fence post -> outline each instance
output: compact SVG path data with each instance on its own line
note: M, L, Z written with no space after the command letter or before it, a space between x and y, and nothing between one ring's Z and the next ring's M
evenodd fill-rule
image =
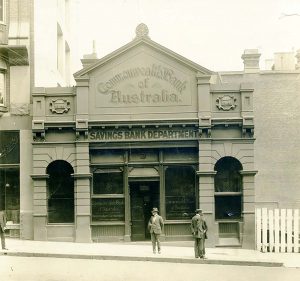
M300 210L296 209L294 211L294 222L293 226L294 240L294 252L300 252L299 249L299 211Z
M268 213L269 217L269 252L273 252L274 248L274 221L273 210L269 210L269 215Z
M268 243L267 239L268 227L268 213L267 208L262 208L262 252L266 252L267 250Z
M287 252L290 253L292 252L292 222L293 218L292 213L292 209L287 209L287 223L286 227L287 226L286 230L287 236Z
M260 251L261 251L261 210L262 209L258 208L256 210L256 249Z
M286 209L281 209L280 220L280 252L285 252L286 250Z
M278 253L279 251L279 218L280 220L279 213L279 209L275 209L274 212L274 236L275 252Z

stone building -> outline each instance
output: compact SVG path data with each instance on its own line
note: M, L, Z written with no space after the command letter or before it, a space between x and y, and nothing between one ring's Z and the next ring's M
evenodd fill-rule
M24 239L33 239L33 195L31 173L32 175L32 98L31 94L34 86L42 85L47 86L69 86L72 81L72 76L70 69L71 51L70 32L68 22L72 1L66 0L53 1L35 0L0 0L0 7L0 209L6 209L8 228L7 235ZM51 52L46 48L51 46Z
M85 67L74 74L76 88L36 88L33 93L33 177L34 238L40 240L62 240L83 242L123 240L128 241L143 240L149 237L146 227L152 207L157 206L165 220L164 240L191 239L189 225L195 209L200 206L205 212L211 233L208 245L234 244L252 248L254 241L255 174L254 137L253 87L248 81L238 80L233 83L222 83L220 75L192 62L155 42L150 39L147 26L142 24L137 27L135 39L102 59L90 58L83 61Z
M298 184L300 175L299 125L300 54L294 63L289 54L277 53L270 70L261 70L259 66L260 55L257 50L246 50L242 57L244 64L244 71L214 72L187 59L152 40L146 25L140 24L132 41L99 60L94 53L83 58L83 68L74 74L75 87L70 87L67 82L57 87L35 84L28 99L32 114L21 118L26 125L22 126L8 109L0 119L1 130L20 132L20 140L16 141L12 136L6 136L1 144L1 153L11 154L15 162L0 162L1 171L10 167L16 170L11 176L16 182L9 183L2 175L1 183L3 201L10 200L6 192L11 192L10 185L21 192L10 197L20 201L20 207L14 209L14 216L20 215L20 224L11 218L11 228L18 227L22 239L88 242L115 241L137 241L150 239L146 227L152 207L158 207L165 221L163 240L191 240L189 224L196 208L203 208L209 228L208 246L239 246L245 248L254 248L255 236L255 207L300 208ZM286 64L280 57L288 57ZM9 206L18 206L16 201Z

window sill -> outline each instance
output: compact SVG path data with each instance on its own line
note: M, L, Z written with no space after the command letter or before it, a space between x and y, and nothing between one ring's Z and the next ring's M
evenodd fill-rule
M92 197L92 198L97 199L97 198L101 199L110 198L125 198L125 195L123 194L105 194L101 195L103 194L99 195L101 194L97 195L93 194Z
M215 192L214 195L217 196L241 196L242 194L242 192Z
M118 225L125 225L125 222L121 221L109 221L105 222L104 221L100 222L91 222L91 226L108 226L113 225L111 226Z

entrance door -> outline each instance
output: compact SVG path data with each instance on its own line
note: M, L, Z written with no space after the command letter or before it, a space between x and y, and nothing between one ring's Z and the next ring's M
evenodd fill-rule
M151 216L151 211L153 207L159 208L159 182L153 181L141 181L137 182L131 182L130 185L131 207L131 241L141 241L145 240L150 239L150 234L147 228L148 222Z

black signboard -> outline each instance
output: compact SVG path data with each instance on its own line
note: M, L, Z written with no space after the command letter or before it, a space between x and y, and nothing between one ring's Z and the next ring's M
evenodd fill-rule
M191 196L169 196L167 197L166 198L166 209L167 219L172 220L182 220L189 219L194 215L195 207L195 197Z
M93 198L92 201L92 221L124 221L125 219L125 205L124 198Z

